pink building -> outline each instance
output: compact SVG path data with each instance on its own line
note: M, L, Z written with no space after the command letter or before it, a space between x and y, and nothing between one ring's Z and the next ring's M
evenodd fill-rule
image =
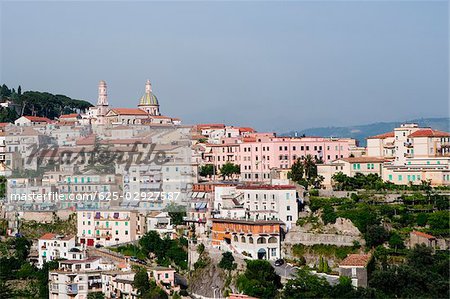
M271 171L281 169L290 169L292 165L298 158L303 159L308 155L310 155L317 160L321 160L325 163L334 160L342 158L347 158L350 154L351 149L356 147L356 140L349 138L300 137L277 137L272 133L251 133L247 135L233 138L222 138L220 144L209 144L208 149L204 154L203 161L207 164L214 164L218 170L226 163L230 162L241 166L241 179L255 181L269 179Z

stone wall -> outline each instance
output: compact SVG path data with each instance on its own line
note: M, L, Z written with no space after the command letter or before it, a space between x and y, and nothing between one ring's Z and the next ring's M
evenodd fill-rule
M303 232L291 232L286 236L284 243L293 245L296 244L301 244L311 246L311 245L320 244L342 246L353 246L355 241L359 242L361 244L364 242L362 238L358 236L345 235L333 234L322 234Z

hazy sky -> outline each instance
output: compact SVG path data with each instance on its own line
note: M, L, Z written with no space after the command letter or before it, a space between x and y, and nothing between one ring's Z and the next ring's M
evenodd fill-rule
M23 90L47 91L96 102L98 80L107 80L110 105L117 107L135 107L143 92L146 79L150 79L164 115L183 118L184 123L224 122L229 124L251 126L260 131L284 131L320 126L335 126L426 117L449 116L449 54L448 1L377 1L199 2L24 2L2 1L1 6L1 39L0 82L12 87L21 84Z

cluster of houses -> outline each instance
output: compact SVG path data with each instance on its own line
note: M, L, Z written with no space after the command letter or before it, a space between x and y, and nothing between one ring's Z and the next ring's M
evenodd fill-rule
M117 261L87 253L100 247L107 247L136 241L149 231L157 231L162 237L177 238L178 232L165 208L173 204L184 207L186 214L184 222L194 229L198 241L224 251L230 251L245 258L275 260L282 257L281 244L298 219L300 205L303 201L304 189L288 180L288 172L296 161L310 158L318 163L318 174L323 176L323 186L330 189L333 185L333 175L340 172L352 177L358 173L379 175L383 180L398 184L419 184L425 179L433 185L450 185L450 134L412 124L405 124L391 132L368 138L367 148L359 147L355 139L347 138L304 137L280 137L273 133L259 133L249 127L236 127L220 124L182 125L179 119L160 115L159 103L148 80L137 108L109 108L106 83L102 80L98 87L98 104L84 112L62 115L56 120L34 116L22 116L12 124L0 124L0 175L6 176L7 197L1 204L1 216L9 220L9 234L19 232L21 220L51 221L54 213L67 216L76 212L77 230L73 236L60 236L49 233L39 238L36 263L40 268L46 261L59 260L59 269L50 272L50 298L85 298L89 292L103 292L107 298L135 298L136 292L132 285L134 275L127 259ZM340 264L340 274L351 277L355 286L367 286L367 268L371 255L351 255ZM177 289L172 268L148 268L149 276L169 292ZM221 168L229 162L239 166L240 172L228 180L219 180ZM410 242L423 243L436 248L438 242L431 236L414 233ZM206 177L199 177L199 168L208 164L213 165L213 174ZM101 153L113 154L114 159L107 160Z

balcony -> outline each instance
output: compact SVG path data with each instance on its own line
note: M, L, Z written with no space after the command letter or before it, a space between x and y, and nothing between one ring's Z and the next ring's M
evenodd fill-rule
M410 142L404 142L404 146L409 148L413 147L412 143Z
M382 146L385 148L394 148L395 146L394 142L389 142L385 144Z
M67 294L74 295L78 294L78 285L76 284L71 284L67 286L66 291Z
M112 230L112 228L111 227L103 226L95 226L95 229L98 230Z

